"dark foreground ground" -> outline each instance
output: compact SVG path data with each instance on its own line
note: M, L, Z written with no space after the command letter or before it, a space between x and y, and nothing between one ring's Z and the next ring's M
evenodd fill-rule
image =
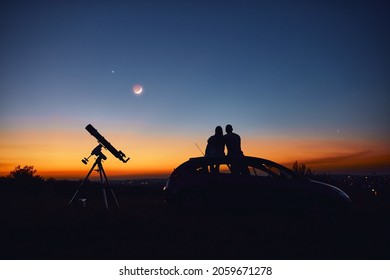
M155 181L147 185L139 184L116 186L115 189L121 208L117 210L110 199L112 208L108 212L104 210L103 200L97 186L91 186L86 208L77 207L77 203L68 209L66 206L78 185L74 182L56 183L52 186L44 186L32 191L6 186L0 187L0 206L1 240L0 259L195 259L390 259L390 209L387 198L372 195L372 191L355 191L350 194L354 201L351 213L341 221L320 221L286 213L265 213L237 212L211 213L201 216L190 217L184 214L173 213L164 207L161 189L163 182Z

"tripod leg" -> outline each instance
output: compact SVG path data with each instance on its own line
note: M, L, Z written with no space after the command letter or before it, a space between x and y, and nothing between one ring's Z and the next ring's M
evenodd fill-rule
M105 206L105 207L108 211L108 208L109 210L107 197L106 193L106 189L103 179L102 172L105 175L103 167L101 163L102 162L99 162L99 166L98 164L100 178L102 189L103 195Z
M118 208L120 208L118 201L114 192L112 188L110 186L110 189L115 201Z
M106 210L108 210L109 209L108 204L106 193L104 185L102 188L104 201Z
M68 204L69 207L71 205L73 201L76 197L79 192L79 191L83 186L85 182L86 182L93 170L97 164L97 162L95 162L90 170L86 176L83 181L80 185L76 191Z
M78 188L72 197L68 204L68 206L70 206L77 195L79 191L79 190Z
M115 201L118 208L120 208L118 201L114 192L111 185L108 180L105 172L103 168L103 166L101 166L101 169L105 179L107 185L110 189L112 195Z

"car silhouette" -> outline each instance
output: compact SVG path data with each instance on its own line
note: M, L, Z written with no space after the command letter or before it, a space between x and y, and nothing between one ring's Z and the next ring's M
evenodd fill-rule
M349 196L337 187L324 183L308 179L281 165L267 159L245 156L212 156L206 157L191 158L176 168L170 176L164 188L164 200L167 205L181 211L196 213L217 207L227 207L231 209L256 208L291 209L302 210L306 213L340 213L348 208L351 202Z

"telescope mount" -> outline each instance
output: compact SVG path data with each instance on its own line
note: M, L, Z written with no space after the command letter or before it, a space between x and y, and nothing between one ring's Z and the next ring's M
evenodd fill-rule
M107 196L108 189L113 197L118 208L120 207L118 201L110 183L109 182L103 167L102 160L106 160L108 158L101 152L102 146L100 143L97 147L95 147L88 158L85 158L81 161L85 164L87 164L88 160L92 155L96 155L97 157L89 172L88 173L76 191L68 204L69 207L75 199L81 194L85 195L85 184L95 167L97 167L96 171L100 172L99 173L103 196L105 207L107 211L109 208ZM80 200L85 198L81 195Z

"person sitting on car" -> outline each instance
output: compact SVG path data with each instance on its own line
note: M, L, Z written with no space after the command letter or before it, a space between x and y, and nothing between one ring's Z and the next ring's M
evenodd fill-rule
M227 155L230 156L243 156L243 153L241 149L241 139L239 135L235 133L233 133L233 130L232 125L228 124L225 129L226 133L224 136L224 141L227 148Z
M225 143L224 144L223 130L221 126L217 126L215 129L215 134L211 136L208 140L208 145L207 143L206 149L205 156L209 157L210 156L223 156L225 155L224 151ZM219 165L217 164L215 165L210 165L210 172L218 173L219 171Z
M215 129L215 134L211 136L208 140L208 143L206 147L205 156L223 156L225 155L224 150L225 145L224 140L223 131L221 126L217 126Z

